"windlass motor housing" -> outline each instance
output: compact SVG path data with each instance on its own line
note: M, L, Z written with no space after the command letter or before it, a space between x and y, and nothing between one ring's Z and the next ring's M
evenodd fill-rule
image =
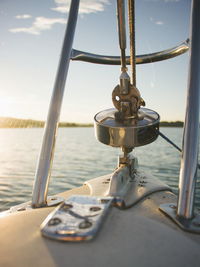
M152 110L145 108L140 108L138 112L138 120L131 120L130 122L126 121L119 121L115 119L115 114L118 110L113 108L112 109L108 109L100 112L96 114L94 118L95 122L95 133L97 140L104 144L116 147L132 148L142 146L150 143L156 140L158 136L159 128L159 124L160 118L159 114Z

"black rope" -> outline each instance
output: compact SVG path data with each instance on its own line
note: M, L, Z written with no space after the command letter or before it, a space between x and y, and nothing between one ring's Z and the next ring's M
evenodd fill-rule
M167 137L162 133L159 131L158 130L158 134L164 139L178 150L181 152L182 152L182 149L180 148Z
M165 140L174 147L180 152L182 152L182 149L179 147L174 143L167 137L162 133L159 131L158 130L158 134ZM200 164L197 164L197 166L200 170Z

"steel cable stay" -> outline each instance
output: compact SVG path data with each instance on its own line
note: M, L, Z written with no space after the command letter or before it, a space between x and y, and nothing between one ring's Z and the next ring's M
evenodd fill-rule
M157 131L159 136L161 137L175 148L180 152L182 153L182 149L178 146L171 140L165 135L161 132L159 131ZM200 169L200 164L197 164L198 169Z

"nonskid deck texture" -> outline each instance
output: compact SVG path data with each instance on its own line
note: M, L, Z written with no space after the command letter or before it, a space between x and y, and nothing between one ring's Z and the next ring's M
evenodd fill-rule
M95 239L91 241L86 241L78 243L68 242L62 242L51 240L42 236L40 230L40 225L46 217L54 208L44 208L18 212L6 216L0 219L0 266L57 266L124 266L178 266L193 266L191 267L200 266L200 235L188 233L183 231L179 228L168 218L164 214L159 211L159 204L170 202L176 202L176 197L171 193L166 191L152 194L141 201L130 209L122 210L112 206L108 215ZM61 194L66 197L79 194L89 194L89 188L85 185L79 188Z

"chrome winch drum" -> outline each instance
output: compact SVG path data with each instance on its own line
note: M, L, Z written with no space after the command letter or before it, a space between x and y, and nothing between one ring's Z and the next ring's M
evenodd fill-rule
M156 140L158 136L159 124L160 118L159 114L152 110L145 108L140 108L138 114L138 120L131 124L127 124L127 122L123 122L115 120L115 114L118 110L113 108L112 109L108 109L100 112L96 114L94 118L95 122L95 130L96 138L102 143L115 147L119 147L132 148L142 146L150 143Z

